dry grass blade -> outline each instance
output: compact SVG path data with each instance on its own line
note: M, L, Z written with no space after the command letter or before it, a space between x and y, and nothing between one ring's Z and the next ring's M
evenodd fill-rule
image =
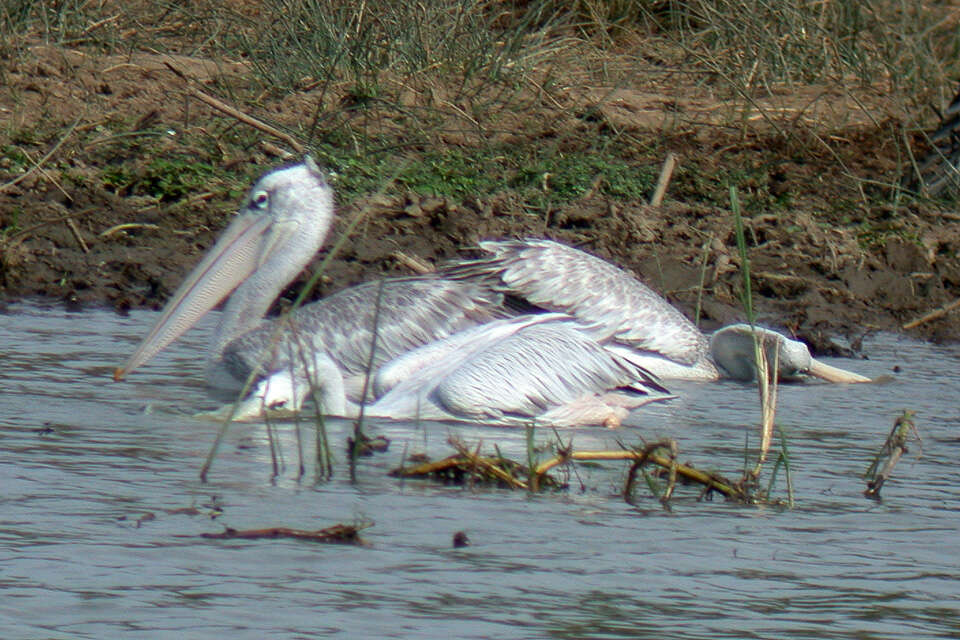
M436 272L435 267L416 256L412 256L400 251L394 251L391 255L399 264L407 268L414 273L420 275L424 275Z
M189 77L169 61L163 61L166 66L179 77L187 82L189 94L221 112L241 122L284 141L293 148L296 152L302 154L307 149L292 136L226 103L219 99L209 95L194 86L195 80Z
M138 229L155 230L159 230L161 226L151 223L128 223L130 222L114 225L99 234L100 238L107 238L119 232Z
M740 256L743 281L742 300L744 310L753 333L754 359L761 406L761 438L760 453L753 469L748 472L745 468L743 485L755 485L767 457L772 439L777 400L779 364L779 337L772 336L755 328L755 314L753 306L750 263L738 190L732 185L729 189L730 206L734 216L735 235ZM768 345L774 356L772 366L768 359Z
M776 342L777 338L756 331L754 338L758 388L761 407L761 437L760 452L755 466L751 473L754 478L758 477L767 458L772 439L776 409L778 392L779 346ZM774 361L772 365L768 360L768 345L773 346Z
M381 278L378 285L371 330L371 339L367 362L364 371L363 383L361 392L359 414L354 423L354 436L351 440L354 445L350 448L349 457L350 477L352 482L356 482L356 465L362 443L366 438L363 429L366 405L373 400L369 397L371 379L374 374L374 365L378 344L383 292L385 280Z
M3 192L18 184L36 171L42 170L43 165L56 153L76 129L82 117L78 116L63 135L47 153L34 163L29 170L6 183L0 185L0 192Z

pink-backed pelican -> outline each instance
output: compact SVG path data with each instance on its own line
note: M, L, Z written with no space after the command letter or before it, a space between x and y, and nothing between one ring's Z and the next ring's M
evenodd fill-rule
M503 312L498 294L469 279L401 278L363 285L300 308L284 318L266 321L263 317L284 286L294 279L324 242L333 218L333 192L310 157L300 164L268 172L255 183L237 217L169 301L151 330L114 377L118 380L140 367L181 335L222 300L229 296L208 352L206 378L213 387L238 389L252 372L259 378L252 393L243 403L238 418L256 418L269 408L296 412L315 391L326 414L354 416L375 332L377 348L373 364L387 372L373 386L383 395L364 409L366 414L401 419L425 418L479 420L508 424L533 420L551 425L604 424L615 427L630 408L670 396L642 366L602 346L594 337L598 329L555 314L496 320Z
M826 364L812 357L806 345L769 329L742 323L724 327L709 337L665 299L627 272L585 252L551 240L482 241L479 246L490 256L460 262L443 271L445 278L481 282L495 290L518 297L543 310L565 313L597 328L597 337L606 347L662 379L715 380L722 377L748 381L756 377L755 338L764 344L768 362L778 361L781 378L795 378L809 375L837 383L870 382L869 378Z

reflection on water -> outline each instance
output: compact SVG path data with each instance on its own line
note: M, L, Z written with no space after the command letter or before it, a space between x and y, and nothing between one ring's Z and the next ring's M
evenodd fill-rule
M211 404L200 383L207 323L122 384L110 382L110 374L150 324L150 314L71 313L15 304L0 319L0 638L210 638L312 637L339 631L352 637L769 638L954 638L960 636L958 515L957 348L921 344L887 335L866 340L871 360L843 364L871 376L902 370L888 386L784 386L777 421L787 430L798 501L794 511L696 502L693 490L680 490L670 514L643 493L636 509L616 497L625 471L621 465L580 466L569 493L536 495L399 481L385 475L407 450L445 454L448 435L499 443L506 453L524 456L524 435L512 429L385 424L379 429L394 441L389 454L361 461L356 486L348 483L343 453L347 424L330 424L338 462L336 478L322 483L296 479L293 425L280 427L287 472L271 480L262 426L233 426L206 485L196 477L217 426L188 417ZM739 384L673 384L679 400L639 411L632 427L613 432L595 428L565 432L580 448L615 447L618 440L677 438L684 459L734 475L743 463L744 422L757 420L756 390ZM877 504L862 498L863 473L901 409L915 409L923 437L922 456L907 454ZM214 541L197 537L202 532L273 526L313 528L370 519L376 524L364 534L371 547L328 546L290 540ZM467 531L473 546L454 550L450 538L458 529Z

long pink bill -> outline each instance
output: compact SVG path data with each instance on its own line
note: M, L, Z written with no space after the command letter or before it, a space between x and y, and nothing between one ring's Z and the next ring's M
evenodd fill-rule
M214 247L190 274L167 304L157 322L125 364L114 371L114 379L118 381L131 372L148 361L195 324L255 271L263 258L264 236L271 226L271 218L246 212L239 214L224 232Z

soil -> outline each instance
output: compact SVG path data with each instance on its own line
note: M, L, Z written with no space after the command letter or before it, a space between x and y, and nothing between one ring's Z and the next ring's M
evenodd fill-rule
M831 128L832 151L818 150L819 139L797 152L802 135L784 141L783 132L769 125L732 133L714 119L723 101L692 86L687 97L661 94L653 84L649 93L594 87L571 90L558 97L565 113L575 113L577 104L596 107L605 125L661 139L661 148L679 154L680 166L661 207L608 196L594 188L577 200L536 212L508 189L492 197L455 199L406 193L370 194L339 203L340 228L361 211L364 217L324 274L317 296L386 273L410 273L404 256L434 264L470 254L481 239L531 236L548 237L586 249L631 271L668 298L708 328L742 318L742 272L731 213L696 191L718 189L705 169L722 163L758 167L765 183L742 186L792 203L773 212L752 211L745 217L754 303L761 321L807 339L819 352L832 349L840 338L855 348L867 331L900 331L902 324L960 297L960 217L942 205L910 203L899 207L867 204L846 211L829 205L833 200L856 201L863 184L897 182L897 156L888 141L897 116L876 91L865 96L887 120L858 117L862 109L843 96L820 90L814 98L798 93L770 98L770 110L789 98L809 107L805 117L837 120ZM4 59L0 100L0 175L0 293L3 301L44 298L77 309L99 306L158 309L223 228L241 195L199 190L171 201L134 195L104 185L102 172L118 164L136 167L165 150L163 145L117 147L117 122L135 133L156 122L182 126L247 126L186 98L187 87L163 62L170 59L201 87L231 79L242 85L249 69L244 65L151 54L117 57L37 45L28 57ZM243 155L230 149L220 155L220 166L245 178L281 163L283 141L251 128L257 140ZM310 88L294 96L266 97L256 105L243 107L282 124L302 123L311 98ZM555 108L545 104L554 139L593 135L582 119L560 119ZM934 340L957 340L960 328L953 315L914 328L910 333ZM10 163L10 149L28 153L26 167ZM682 125L665 131L664 119L683 114ZM861 181L845 180L836 162ZM306 278L290 285L288 299Z

